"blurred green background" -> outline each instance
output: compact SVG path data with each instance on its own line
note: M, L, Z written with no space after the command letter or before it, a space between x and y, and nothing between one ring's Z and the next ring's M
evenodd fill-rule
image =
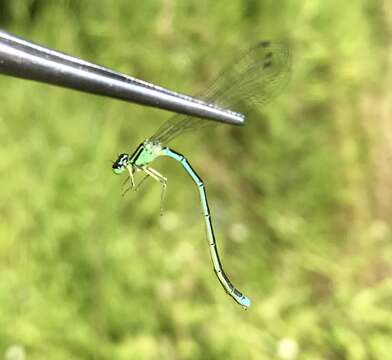
M392 313L392 250L391 235L392 197L392 40L392 6L389 0L319 0L141 1L14 0L0 2L0 27L36 42L189 94L196 93L234 56L260 39L285 39L291 42L294 58L292 80L278 100L263 109L255 109L244 128L222 126L176 140L170 145L187 157L205 181L223 263L234 284L253 300L252 308L245 312L223 292L213 273L205 237L196 188L182 168L169 159L158 159L153 165L169 179L164 217L159 217L160 185L150 180L137 193L131 192L121 198L121 178L112 175L110 162L120 152L130 152L171 114L167 112L0 76L0 356L8 360L35 359L310 359L391 359Z

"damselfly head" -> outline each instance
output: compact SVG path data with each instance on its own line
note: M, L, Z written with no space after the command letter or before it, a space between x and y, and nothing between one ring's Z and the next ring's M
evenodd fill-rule
M112 170L115 174L119 174L123 173L126 169L129 163L129 155L124 153L122 154L120 154L112 166Z

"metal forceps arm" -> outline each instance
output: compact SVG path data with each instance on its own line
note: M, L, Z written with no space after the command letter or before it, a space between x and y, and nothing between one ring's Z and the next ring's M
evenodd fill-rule
M94 94L115 98L148 106L156 107L184 114L235 125L242 125L244 121L244 115L238 113L177 93L149 83L86 61L56 51L33 43L0 30L0 74L12 76L70 88Z

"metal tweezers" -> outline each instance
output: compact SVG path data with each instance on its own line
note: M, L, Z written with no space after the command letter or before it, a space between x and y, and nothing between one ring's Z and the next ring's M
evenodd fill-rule
M74 89L94 94L101 95L168 110L184 114L235 125L242 125L244 121L244 115L202 101L185 95L174 92L135 78L109 69L30 42L0 30L0 74L23 78Z

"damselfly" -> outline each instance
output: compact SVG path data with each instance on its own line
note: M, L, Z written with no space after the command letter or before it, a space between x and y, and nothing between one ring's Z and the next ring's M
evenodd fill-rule
M161 183L162 187L161 198L161 215L166 189L167 179L149 165L159 156L167 156L179 162L190 176L198 188L212 262L216 275L224 289L234 300L245 308L249 307L251 303L250 299L237 290L228 278L224 271L219 257L211 219L204 183L185 157L164 145L176 137L186 132L204 127L212 123L197 118L181 115L176 115L167 120L152 136L139 145L132 155L124 153L119 155L112 167L114 174L120 174L126 171L129 173L130 187L136 190L144 180L149 176ZM227 108L236 110L243 103L258 105L266 103L277 95L288 81L291 63L289 49L285 44L262 41L241 56L230 66L225 69L200 97L209 102ZM137 186L135 186L134 173L143 171L146 175Z

